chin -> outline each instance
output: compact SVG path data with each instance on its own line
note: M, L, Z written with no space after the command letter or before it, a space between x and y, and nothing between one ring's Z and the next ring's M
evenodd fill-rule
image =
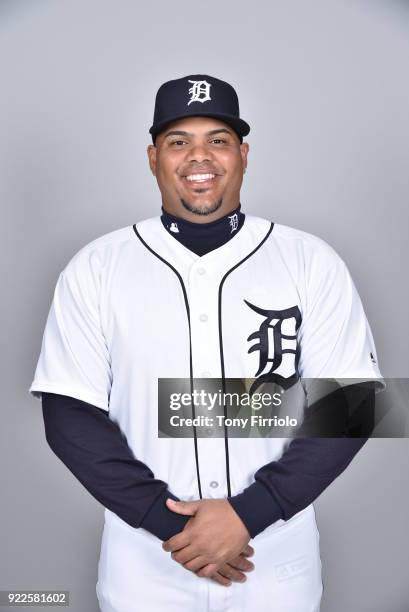
M197 204L189 202L181 198L181 202L185 210L186 210L194 214L202 216L206 216L211 214L219 210L223 202L222 198L213 202L205 204Z

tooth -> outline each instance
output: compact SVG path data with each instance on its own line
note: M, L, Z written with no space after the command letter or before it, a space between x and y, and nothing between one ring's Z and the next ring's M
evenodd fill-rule
M215 176L214 174L210 173L205 173L201 174L195 174L189 175L185 178L190 181L203 181L214 178Z

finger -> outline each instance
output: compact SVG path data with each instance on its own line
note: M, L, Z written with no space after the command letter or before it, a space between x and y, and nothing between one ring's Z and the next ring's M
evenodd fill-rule
M254 555L254 549L252 546L248 545L244 549L241 554L248 557Z
M213 563L214 564L209 564L202 568L196 572L198 576L203 577L212 577L219 569L218 565Z
M231 581L226 578L218 572L217 572L212 576L210 577L211 579L220 584L227 587L227 586L231 586Z
M162 543L162 547L164 551L170 552L174 552L183 548L190 544L190 538L187 531L183 530L183 531L177 534L168 540Z
M170 498L166 500L167 507L172 511L179 514L192 516L196 514L200 502L198 501L187 502L183 501L176 501Z
M193 559L183 564L183 565L186 569L191 571L196 572L200 569L208 564L208 559L202 556L198 556Z
M172 559L179 563L183 565L193 560L199 556L197 549L193 545L189 545L181 550L171 553Z
M225 563L219 568L218 572L226 578L234 582L244 582L247 578L244 574L233 567L229 563Z
M228 562L231 566L242 571L250 571L254 570L254 564L245 558L240 555L239 556L233 559Z

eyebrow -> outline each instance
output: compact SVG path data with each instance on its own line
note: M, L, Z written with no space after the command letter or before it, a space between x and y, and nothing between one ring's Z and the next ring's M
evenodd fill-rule
M165 138L169 136L180 135L187 136L191 136L195 135L186 131L178 130L171 130L167 132L164 134ZM231 131L225 128L217 128L206 133L207 136L212 135L219 133L226 133L231 135Z

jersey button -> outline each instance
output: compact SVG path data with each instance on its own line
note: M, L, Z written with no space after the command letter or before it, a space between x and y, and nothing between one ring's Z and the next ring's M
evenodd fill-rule
M219 485L220 484L216 481L211 481L210 483L210 487L215 488L217 488Z
M203 313L204 314L201 314L199 318L201 322L207 322L208 320L208 315Z
M205 268L201 267L200 266L197 270L198 274L200 275L204 275L206 272Z
M208 428L207 430L206 428L206 433L208 436L212 436L213 432L213 429L212 428Z

